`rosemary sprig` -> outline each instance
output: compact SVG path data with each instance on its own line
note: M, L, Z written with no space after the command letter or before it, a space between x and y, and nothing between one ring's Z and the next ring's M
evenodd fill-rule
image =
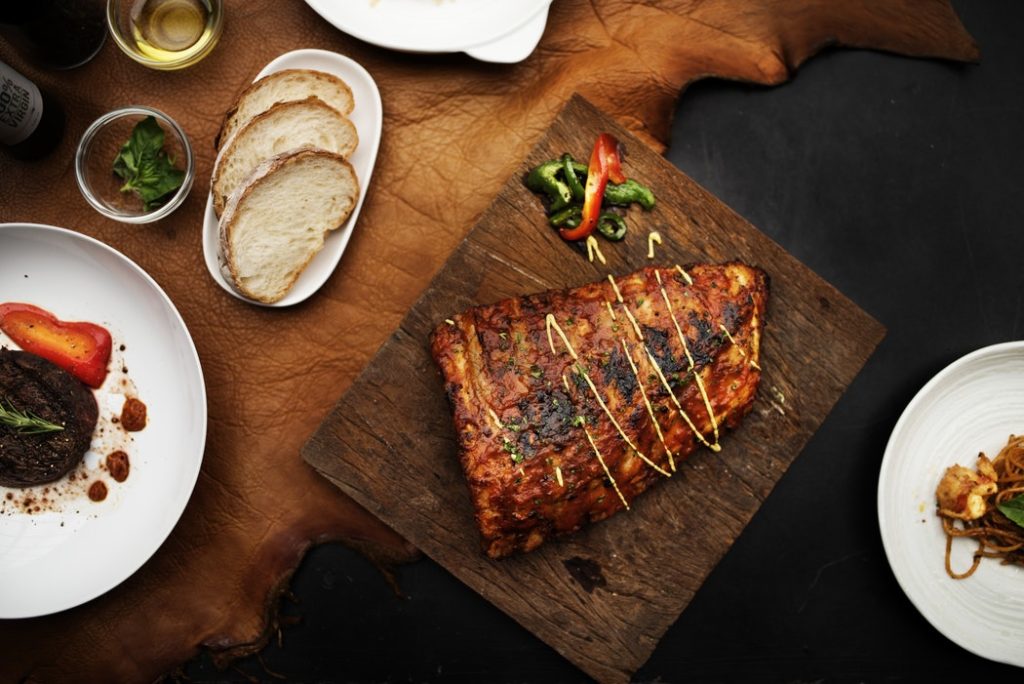
M65 430L63 426L48 421L29 411L17 411L10 402L0 401L0 424L8 426L20 433L29 435L46 433Z

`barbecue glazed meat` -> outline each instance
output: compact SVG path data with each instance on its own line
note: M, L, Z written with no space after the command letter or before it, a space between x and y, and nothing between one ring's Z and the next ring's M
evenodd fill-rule
M5 405L23 412L30 412L44 419L64 427L63 431L40 434L22 434L0 423L0 485L11 487L28 487L56 480L76 466L89 448L98 417L98 407L92 392L79 380L49 361L28 352L0 349L0 397Z
M545 292L472 308L439 325L431 335L431 351L443 374L459 440L461 462L469 487L486 553L493 558L534 549L549 537L567 534L616 513L659 479L670 476L682 460L701 445L717 450L721 429L735 426L751 408L759 381L759 349L767 297L767 277L761 270L739 263L644 269L635 273L567 290Z

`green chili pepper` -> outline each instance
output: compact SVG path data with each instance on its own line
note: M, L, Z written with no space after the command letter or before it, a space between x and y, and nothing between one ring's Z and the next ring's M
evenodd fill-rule
M562 156L563 174L570 189L574 201L583 202L585 195L585 190L583 185L574 168L574 161L571 155L567 153ZM583 173L584 180L586 176L586 171L584 168Z
M582 222L582 207L586 194L585 185L589 171L589 167L576 161L567 152L558 159L551 159L537 166L528 174L525 183L530 190L546 195L549 200L549 225L561 229L578 228ZM645 210L653 209L656 202L653 192L646 186L631 178L620 184L608 183L604 190L603 204L610 206L628 206L634 203L638 204ZM599 215L596 228L606 238L613 241L622 241L627 231L625 218L613 211L604 211Z
M655 198L653 192L645 186L632 179L628 179L623 183L618 185L610 183L605 188L604 201L610 205L626 206L632 203L638 203L646 210L652 209L655 204Z
M549 217L549 224L554 227L577 227L582 219L582 211L581 207L577 205L573 205L556 212Z
M550 211L557 211L569 205L572 199L572 193L567 183L559 179L557 175L563 168L562 160L550 160L539 165L530 172L526 179L526 184L529 189L535 192L541 192L547 195L551 202Z
M623 239L627 231L627 226L623 217L613 212L602 212L598 218L597 229L604 237L612 241L619 241Z

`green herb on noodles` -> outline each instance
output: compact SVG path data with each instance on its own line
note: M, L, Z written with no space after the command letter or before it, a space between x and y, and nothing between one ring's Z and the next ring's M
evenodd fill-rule
M1019 526L1024 528L1024 493L1007 501L997 504L997 508L1009 519Z
M17 411L11 403L0 400L0 424L8 426L22 434L41 434L64 430L63 426L48 421L29 411Z
M184 171L174 168L174 159L168 156L164 148L165 132L151 114L136 124L129 139L124 144L114 161L113 172L125 181L120 189L122 193L134 192L143 202L145 211L150 211L162 205L184 182Z

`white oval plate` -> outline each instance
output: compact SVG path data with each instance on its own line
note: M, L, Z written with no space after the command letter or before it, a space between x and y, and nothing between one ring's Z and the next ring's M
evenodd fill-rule
M990 660L1024 667L1024 567L1001 565L997 560L984 558L974 575L964 580L952 580L944 570L945 537L935 511L934 491L946 468L956 463L974 468L979 450L994 458L1011 434L1024 434L1024 340L994 345L972 352L942 370L918 392L896 424L885 451L878 486L878 514L883 544L891 567L904 592L920 612L938 631L965 649ZM968 568L976 545L968 540L955 540L952 559L954 569Z
M494 63L511 64L525 60L535 49L543 35L547 21L549 7L545 6L525 24L514 31L503 36L492 42L466 49L465 53L477 60Z
M310 69L330 73L344 80L352 90L355 106L349 117L357 129L359 140L356 150L349 158L359 181L360 193L351 215L344 225L328 234L323 248L311 261L284 298L273 304L265 304L248 298L238 292L221 271L218 221L213 208L212 195L208 196L203 225L203 247L206 264L211 277L226 291L244 301L262 306L285 307L300 303L318 291L334 272L350 239L370 184L379 146L383 120L383 110L379 91L374 80L362 66L349 58L329 51L314 49L302 49L283 54L266 65L255 80L275 72L287 69Z
M23 618L48 614L76 606L108 591L130 576L160 547L181 516L195 485L204 451L207 422L206 393L198 355L183 320L161 287L137 265L115 250L87 236L61 228L32 224L0 224L0 300L36 304L64 320L91 321L109 328L116 346L125 343L124 359L140 399L148 406L147 428L132 435L130 476L99 504L83 498L79 505L63 505L60 510L29 515L16 512L0 515L0 618ZM101 408L117 379L113 369L96 395Z
M465 52L482 61L505 62L520 61L528 56L543 32L551 0L349 0L345 2L334 0L306 0L307 4L327 21L346 33L369 43L396 50L429 53ZM530 40L526 36L534 37L533 44L525 51L511 44ZM511 41L506 47L483 48L504 39ZM512 41L511 34L524 33L524 39Z

